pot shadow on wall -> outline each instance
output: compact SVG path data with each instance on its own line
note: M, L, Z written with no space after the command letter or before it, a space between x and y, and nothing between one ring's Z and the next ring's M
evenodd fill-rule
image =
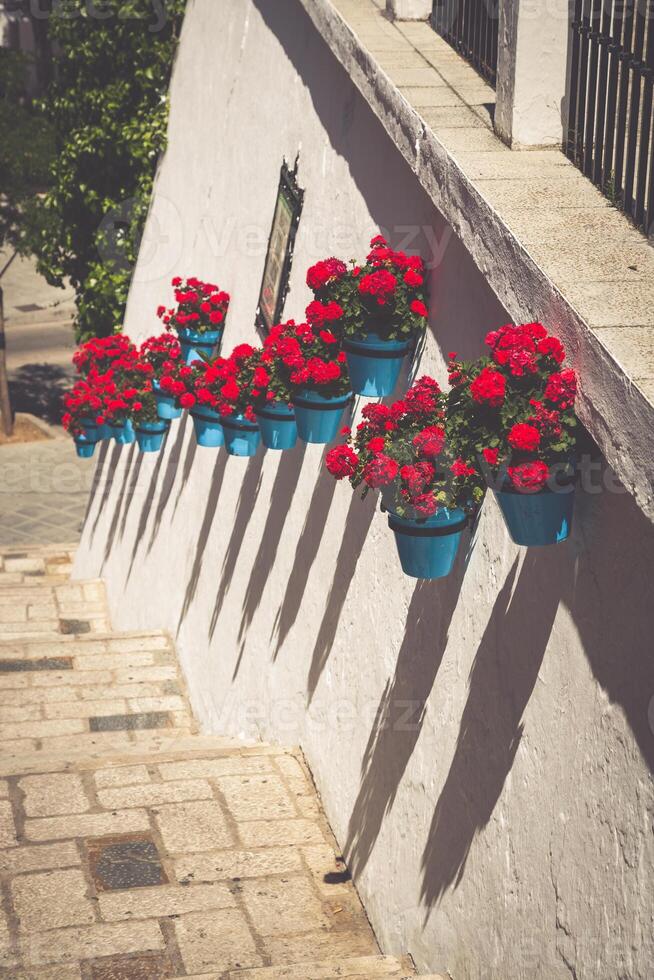
M283 601L278 610L274 621L270 639L276 641L272 659L276 660L283 645L298 616L313 564L317 556L336 488L336 482L326 469L323 456L321 462L319 475L314 487L311 499L306 511L305 521L296 546L292 566Z
M261 488L263 467L266 454L265 450L259 449L257 455L249 459L241 483L238 503L228 544L226 548L220 575L220 580L209 627L209 638L213 639L223 605L230 587L245 535L255 510L258 496Z
M632 496L625 491L613 492L606 488L599 494L579 494L573 530L579 549L574 576L566 576L567 587L562 598L573 619L585 654L595 677L613 704L620 705L649 770L654 773L654 610L652 582L652 557L654 553L654 526L639 509ZM602 482L606 486L618 481L613 478ZM613 473L604 463L606 474Z
M407 613L405 634L398 655L393 677L387 682L377 709L362 761L360 785L350 818L344 852L345 857L355 879L363 872L372 852L386 816L392 808L401 782L423 728L427 703L446 649L451 621L457 603L465 572L464 552L461 547L453 573L448 578L436 581L421 581L416 586Z
M196 594L198 585L201 579L204 554L216 514L219 499L225 475L228 457L224 451L219 450L209 482L209 491L207 495L205 510L195 546L193 563L190 576L186 586L184 597L181 607L176 630L176 635L178 635L185 618Z
M496 599L470 671L467 700L462 714L455 751L435 809L421 863L422 871L421 898L428 912L449 889L456 886L462 878L472 843L490 820L512 767L524 732L524 714L538 677L559 605L564 569L558 555L550 549L531 549L519 569L519 557L514 563Z
M378 493L371 493L362 501L358 492L353 492L342 534L341 542L323 616L320 625L312 654L307 683L307 702L311 703L321 676L331 652L338 628L342 611L378 504Z
M306 452L306 444L299 441L293 450L282 453L270 496L267 516L244 596L238 638L240 646L232 680L234 680L239 672L246 644L248 630L260 605L266 585L273 570L285 525L299 481Z
M654 737L650 706L654 690L654 661L651 652L654 618L651 596L651 557L654 552L654 528L629 495L605 491L596 495L579 493L572 540L562 545L528 551L519 572L515 563L499 594L475 657L455 752L435 809L423 855L421 897L428 914L450 888L456 888L463 877L471 845L490 820L516 756L524 731L523 717L535 685L559 604L564 603L573 619L585 655L595 677L613 704L620 706L649 769L654 772Z

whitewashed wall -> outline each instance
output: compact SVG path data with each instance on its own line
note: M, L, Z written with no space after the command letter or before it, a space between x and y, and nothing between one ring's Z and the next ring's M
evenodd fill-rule
M164 627L174 635L198 716L205 730L301 744L384 951L412 953L421 969L448 971L455 980L569 980L652 977L653 737L648 711L654 691L652 569L654 531L627 495L607 492L580 499L573 540L556 548L526 552L511 545L493 501L487 501L475 540L448 581L418 584L401 575L390 531L372 495L363 503L324 472L320 446L241 460L196 447L188 420L176 423L162 456L139 456L137 449L104 449L76 566L78 576L105 576L116 628ZM191 274L214 279L233 294L225 345L255 338L253 323L280 164L300 152L299 176L306 194L286 315L300 317L309 297L303 278L308 264L329 254L360 257L377 228L426 255L433 267L431 328L421 367L445 382L444 357L452 348L465 357L478 355L485 332L505 322L506 316L463 248L452 235L295 0L195 0L189 7L173 82L169 147L157 180L155 202L129 301L126 329L136 339L157 331L155 308L170 297L169 276Z

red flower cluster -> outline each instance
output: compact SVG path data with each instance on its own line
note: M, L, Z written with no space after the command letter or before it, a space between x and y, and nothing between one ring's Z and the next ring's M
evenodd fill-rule
M464 364L452 359L450 366L451 397L450 418L471 459L480 449L486 463L493 467L506 465L509 478L515 487L521 490L540 489L548 478L553 462L565 462L573 455L575 444L574 430L576 423L574 404L578 381L573 369L560 369L565 359L565 349L556 337L551 337L541 323L530 323L522 325L506 325L488 334L485 341L491 350L491 358L485 357L473 364Z
M499 407L503 402L505 397L506 383L504 376L490 367L485 367L472 382L470 386L470 391L474 401L480 404L486 404L492 407Z
M394 297L398 282L397 278L387 269L381 268L362 277L359 282L358 287L359 291L362 296L372 297L376 302L378 306L384 306Z
M347 273L347 267L344 262L336 258L332 257L317 263L308 269L306 280L308 286L314 293L318 293L326 286L344 277Z
M362 410L363 419L353 436L349 429L343 430L349 442L330 451L326 458L327 469L338 480L348 477L354 488L364 483L367 488L386 490L384 501L398 513L410 516L427 517L435 513L439 507L474 507L482 497L480 478L475 468L458 459L452 465L446 455L445 415L447 399L434 379L425 376L417 380L403 398L390 405L369 403ZM441 466L435 461L440 458Z
M230 300L229 294L221 290L216 284L204 282L196 277L190 277L185 282L178 276L171 281L175 291L176 309L168 309L161 305L157 310L157 314L167 328L176 330L189 329L201 333L219 330L225 318Z
M508 467L508 474L514 486L519 489L526 491L536 491L542 489L549 477L549 468L546 463L540 460L534 460L534 461Z
M319 316L313 318L313 323L296 324L293 320L274 328L265 343L262 358L263 364L269 364L279 379L279 387L285 387L289 393L295 388L311 387L318 388L325 394L344 394L349 387L345 355L340 349L337 339L331 331L323 328L324 318ZM329 310L336 315L336 303L324 305L316 301L311 306Z
M426 304L425 267L422 259L391 248L383 236L376 236L371 242L371 250L364 265L353 265L349 270L343 262L333 257L317 263L308 270L307 282L317 298L306 310L307 320L316 330L330 323L336 335L355 336L374 331L386 339L412 339L424 330L428 309Z

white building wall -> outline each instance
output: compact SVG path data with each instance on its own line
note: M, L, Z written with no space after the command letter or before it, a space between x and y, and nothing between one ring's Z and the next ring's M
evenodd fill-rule
M321 447L302 446L282 456L269 452L249 461L196 447L188 419L176 424L159 458L116 447L103 451L76 568L77 575L106 577L115 628L165 627L174 635L198 716L207 731L254 736L303 746L337 836L385 952L412 952L420 968L448 972L456 980L607 980L651 977L654 735L651 576L654 530L627 495L607 492L580 499L572 540L556 548L524 552L511 544L492 498L486 502L477 534L449 580L419 584L401 575L392 536L372 494L364 503L325 472ZM172 87L170 144L158 176L154 204L129 301L126 330L137 340L157 331L156 307L170 298L170 276L192 274L213 279L232 293L225 345L255 340L254 317L281 160L300 153L299 178L306 191L286 315L300 317L310 296L303 279L308 264L329 254L360 257L377 228L387 231L395 244L419 249L431 262L432 314L421 370L444 382L447 351L477 357L485 333L508 319L477 268L443 221L295 0L193 0L187 16Z

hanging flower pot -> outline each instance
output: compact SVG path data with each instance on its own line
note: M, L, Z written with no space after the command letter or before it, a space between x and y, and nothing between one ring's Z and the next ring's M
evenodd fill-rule
M511 475L494 492L511 538L517 544L523 546L545 546L560 543L569 537L572 525L575 495L575 480L573 466L569 464L566 472L555 482L549 479L552 470L547 464L538 461L510 468ZM545 471L548 482L553 485L541 486L540 481ZM530 480L536 481L535 488L527 486ZM522 485L515 485L516 478Z
M175 396L164 391L163 392L159 381L153 380L153 388L156 400L157 409L157 413L160 419L169 421L180 418L182 414L182 409L179 405Z
M460 508L442 509L431 516L420 520L406 518L390 512L388 518L389 527L393 530L402 568L406 575L421 579L434 579L446 577L451 573L458 551L463 531L468 521L466 513Z
M424 262L420 257L391 248L383 236L378 235L370 242L371 248L365 262L348 268L345 263L333 257L317 263L307 271L307 284L314 293L315 300L307 309L307 319L318 328L324 328L326 320L331 332L340 338L346 356L352 391L356 394L377 397L391 395L397 384L403 362L425 331L428 315Z
M163 420L156 422L141 422L140 420L135 429L136 437L140 450L145 453L157 452L161 449L165 436L168 431L170 423Z
M346 354L351 386L354 393L374 397L386 396L393 393L397 384L404 360L409 353L412 344L411 340L388 340L374 330L362 334L343 338L343 348Z
M182 349L182 358L187 366L200 358L200 354L211 357L223 333L225 320L231 297L214 284L205 282L195 277L190 277L185 280L177 276L172 279L177 308L167 309L164 305L158 308L157 313L167 330L176 330Z
M86 441L96 443L101 440L101 430L105 426L100 426L95 419L89 417L81 419L79 424L83 435Z
M570 534L574 504L574 467L571 462L575 454L577 421L574 407L577 388L577 378L574 370L564 367L565 348L541 323L502 326L486 335L486 343L491 353L471 364L459 362L452 354L449 372L452 389L448 411L451 426L463 439L466 458L477 457L484 470L487 484L494 492L513 542L525 546L546 546L564 541Z
M179 330L178 334L182 352L182 357L186 365L190 365L195 361L202 359L201 354L209 358L213 355L218 344L222 337L223 330L214 330L202 332L195 331L189 328L184 328Z
M292 394L292 400L295 410L296 423L299 437L305 442L315 444L326 444L332 441L337 435L341 426L344 410L351 400L352 396L350 392L340 395L333 396L323 395L319 390L308 388L302 388Z
M118 445L126 445L134 443L136 437L134 428L131 419L124 419L126 420L113 421L109 423L113 438Z
M81 458L90 458L93 456L98 440L90 439L83 433L78 433L74 438L77 456Z
M221 416L220 420L223 430L226 449L229 455L247 457L256 455L260 440L260 432L256 421L247 420L244 415L237 414L230 416Z
M296 445L298 433L294 410L285 403L271 401L256 408L255 412L263 443L266 448L274 450L290 450Z
M347 430L347 441L329 451L325 459L326 468L338 480L348 479L354 488L364 487L363 496L371 490L381 490L383 511L388 511L388 523L394 534L402 568L405 574L415 578L434 579L449 575L454 565L462 534L470 516L476 513L483 500L484 492L481 474L472 467L463 467L460 460L455 458L458 446L448 443L446 429L447 397L433 378L424 376L414 382L402 399L390 405L370 403L363 408L363 419L354 432Z
M225 440L219 413L207 406L195 405L190 411L193 422L197 444L202 447L215 448L222 446Z

